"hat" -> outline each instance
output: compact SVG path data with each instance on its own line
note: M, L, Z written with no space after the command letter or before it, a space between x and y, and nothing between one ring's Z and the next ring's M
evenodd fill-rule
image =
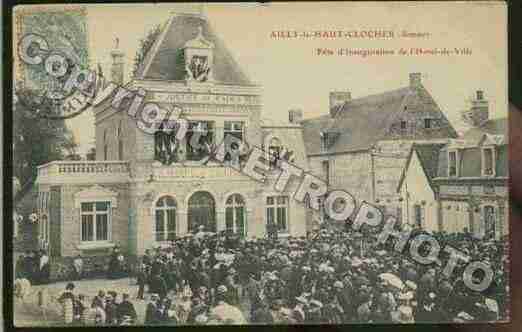
M159 298L159 295L157 293L154 293L150 294L150 296L151 299L158 298Z
M309 304L311 305L309 306L314 306L320 308L324 307L323 306L323 305L320 301L313 299L311 300L310 300Z
M486 306L489 311L496 313L500 312L499 311L498 303L494 300L489 298L486 298L485 301Z
M397 298L400 300L411 300L414 296L413 297L413 292L409 291L405 293L400 293Z
M342 282L340 281L335 281L333 285L334 287L343 288L344 286Z
M308 302L304 296L298 296L300 297L296 297L297 302L304 304L307 304Z
M223 294L227 293L228 290L226 286L225 285L221 285L219 286L218 286L217 290L217 294Z
M405 280L405 285L409 288L415 291L416 289L417 291L417 285L413 281L407 280L406 282Z
M474 319L475 318L466 312L460 312L457 316L457 317L462 319L466 321L469 321Z

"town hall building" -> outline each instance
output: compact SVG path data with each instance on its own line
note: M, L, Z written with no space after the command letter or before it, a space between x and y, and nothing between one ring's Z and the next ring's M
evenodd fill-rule
M124 111L111 107L109 99L94 108L96 147L96 161L54 161L38 168L38 211L40 223L40 246L49 250L52 264L52 278L60 278L71 265L72 258L80 254L87 260L88 269L102 268L105 257L116 244L131 257L142 255L146 249L157 247L202 228L207 232L227 231L245 237L264 237L269 224L275 225L280 237L306 235L306 207L291 198L299 183L290 181L284 192L275 191L273 185L281 172L273 167L267 177L269 183L260 183L228 166L212 161L202 164L205 152L188 143L198 130L205 130L199 141L203 147L220 143L226 135L232 135L279 158L285 158L304 170L308 170L301 123L302 111L290 110L287 123L278 123L262 119L262 89L248 78L202 14L174 14L166 23L139 67L137 74L126 87L133 90L143 88L146 92L146 102L153 102L165 109L177 104L190 124L184 139L176 141L166 134L149 134L139 128L135 120ZM124 75L123 53L117 48L111 52L113 60L111 81L122 84Z

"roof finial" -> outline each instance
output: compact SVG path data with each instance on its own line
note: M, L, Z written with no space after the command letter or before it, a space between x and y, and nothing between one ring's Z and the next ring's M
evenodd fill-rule
M118 49L119 45L119 39L117 36L115 39L115 49Z

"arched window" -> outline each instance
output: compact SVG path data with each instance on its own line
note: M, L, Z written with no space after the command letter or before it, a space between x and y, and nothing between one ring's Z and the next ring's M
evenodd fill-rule
M159 198L155 206L155 237L156 241L165 241L174 240L176 235L176 203L174 199L170 196L164 196Z
M214 199L211 194L205 191L198 191L191 196L188 203L188 228L189 232L198 231L199 226L203 226L205 231L216 232L215 213L215 203Z
M104 160L108 160L108 149L107 134L107 130L105 130L103 136L103 152Z
M241 236L247 235L245 233L245 204L244 200L242 196L238 194L232 194L226 201L226 207L225 214L226 228L227 232L238 234Z
M118 158L119 160L123 160L123 146L122 127L122 121L120 121L119 124L117 131L118 147Z

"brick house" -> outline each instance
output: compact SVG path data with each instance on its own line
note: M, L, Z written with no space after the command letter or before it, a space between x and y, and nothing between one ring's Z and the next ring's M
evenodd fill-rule
M399 197L396 189L413 142L444 143L449 139L457 137L457 133L426 88L422 84L420 73L411 73L409 77L409 86L379 94L353 99L349 92L330 92L330 113L316 118L303 121L306 151L311 171L328 182L331 189L342 189L351 193L360 201L365 200L385 208L386 213L401 216Z
M263 237L266 233L268 221L276 224L280 235L302 236L306 233L306 208L291 198L299 183L291 181L283 193L276 192L272 187L279 174L276 170L268 174L268 183L259 183L229 167L211 161L203 166L199 161L202 155L188 144L192 134L203 126L207 131L203 143L218 143L229 133L255 146L279 153L283 152L304 170L308 170L301 123L302 111L289 111L289 123L279 124L262 121L261 87L251 82L216 35L205 17L197 14L175 14L166 23L140 66L137 75L125 86L133 90L143 88L146 92L146 102L153 102L166 109L174 103L181 107L190 124L186 138L174 147L164 136L143 132L126 112L110 107L110 99L93 109L95 117L96 161L53 162L40 166L38 171L39 211L41 223L40 245L49 249L52 265L52 278L62 278L70 267L71 258L79 254L86 257L88 269L102 270L108 253L117 243L131 258L140 255L147 249L165 244L170 240L196 230L201 225L210 232L227 230L246 237ZM113 58L112 81L123 83L123 53L116 49L111 52Z

